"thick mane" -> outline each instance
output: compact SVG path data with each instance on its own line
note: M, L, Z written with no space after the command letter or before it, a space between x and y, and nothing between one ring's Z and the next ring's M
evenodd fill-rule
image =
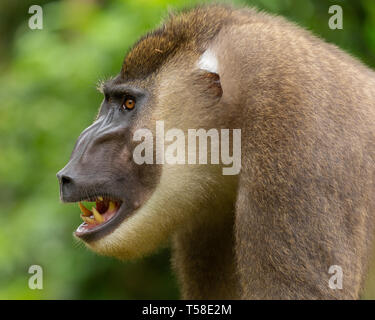
M143 78L156 71L163 63L166 60L172 56L181 48L187 48L201 52L205 43L212 39L220 30L222 26L230 21L233 10L230 6L215 5L213 6L202 6L176 14L172 14L162 26L155 30L147 34L139 40L136 43L127 55L122 66L121 75L127 80Z

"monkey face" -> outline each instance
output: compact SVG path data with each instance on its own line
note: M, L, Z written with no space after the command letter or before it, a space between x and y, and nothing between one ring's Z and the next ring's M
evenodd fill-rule
M132 160L132 156L135 145L132 140L134 131L142 122L138 120L149 102L149 92L115 79L106 83L103 89L105 97L96 119L93 124L84 130L79 137L76 143L69 162L57 175L60 183L60 195L63 202L78 202L82 212L81 216L84 221L75 232L75 236L87 242L98 240L104 237L113 231L141 205L153 189L158 179L159 171L158 167L150 165L144 166L135 164ZM84 207L81 201L95 201L96 205L90 210Z

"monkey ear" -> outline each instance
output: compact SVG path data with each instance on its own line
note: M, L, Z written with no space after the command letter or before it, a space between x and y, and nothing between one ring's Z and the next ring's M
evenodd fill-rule
M221 85L220 78L218 71L218 61L215 54L211 49L207 49L200 57L197 64L198 68L194 73L194 82L198 87L197 89L203 94L211 95L217 98L221 97L223 93Z
M193 74L193 81L194 89L202 95L214 98L221 98L221 97L223 93L222 87L220 81L220 77L217 73L213 73L202 70L196 70Z

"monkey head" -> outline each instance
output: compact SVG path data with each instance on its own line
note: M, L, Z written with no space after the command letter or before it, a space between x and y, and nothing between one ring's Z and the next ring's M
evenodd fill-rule
M75 230L75 236L98 253L128 259L139 257L153 251L172 236L174 232L187 227L187 221L205 219L204 212L215 207L219 208L234 199L234 188L227 187L236 182L233 177L223 176L217 165L170 165L159 163L138 165L133 158L134 151L139 143L133 140L137 130L146 128L153 133L153 142L156 143L155 121L164 121L165 130L172 127L184 130L191 128L228 128L231 120L231 108L217 107L226 105L219 73L218 57L209 45L222 26L216 22L215 16L218 12L206 12L202 14L198 11L187 13L172 18L162 27L140 39L126 56L120 74L100 86L104 97L95 122L82 132L76 143L69 162L57 175L60 183L60 195L63 202L79 202L84 222ZM82 206L81 201L95 201L96 205L90 210ZM225 8L218 8L220 15L226 15ZM154 147L153 160L158 156Z

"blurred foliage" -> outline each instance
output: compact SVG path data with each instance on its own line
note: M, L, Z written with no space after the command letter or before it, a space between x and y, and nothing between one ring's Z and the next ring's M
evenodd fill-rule
M141 34L159 24L169 8L180 8L198 1L137 0L123 1L68 0L64 1L23 1L1 0L0 5L0 201L0 299L97 299L101 298L124 299L178 298L177 284L169 266L170 253L166 248L151 257L135 262L120 262L113 259L94 255L72 239L72 230L81 222L76 205L62 205L59 201L59 193L56 172L65 165L78 135L93 119L102 97L95 89L97 81L115 74L119 71L125 54L129 47ZM375 67L375 0L350 1L304 0L254 0L235 3L254 5L263 10L285 16L358 57L370 66ZM44 15L44 30L29 30L28 25L28 7L33 4L42 4ZM44 290L29 290L28 285L28 267L34 264L42 265L44 272ZM333 4L341 4L344 14L344 30L330 30L328 26L328 7ZM369 295L375 298L375 281Z

